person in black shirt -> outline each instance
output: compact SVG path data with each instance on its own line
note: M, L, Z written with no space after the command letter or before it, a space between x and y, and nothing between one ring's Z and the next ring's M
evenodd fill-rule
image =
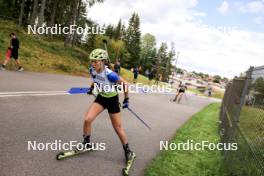
M178 87L178 91L174 99L173 100L174 102L178 101L179 104L183 95L187 89L187 86L183 83L181 81Z
M136 83L137 81L138 76L139 72L139 71L138 67L134 67L133 70L134 78L133 82Z
M4 62L0 68L0 70L5 70L6 65L10 59L10 58L14 58L15 61L17 65L18 66L17 71L23 71L24 69L22 67L18 58L19 41L16 36L15 33L11 32L9 36L10 36L11 40L10 41L10 46L7 51L6 56L6 58Z
M115 62L114 66L114 70L119 76L121 67L120 64L120 59L119 59Z

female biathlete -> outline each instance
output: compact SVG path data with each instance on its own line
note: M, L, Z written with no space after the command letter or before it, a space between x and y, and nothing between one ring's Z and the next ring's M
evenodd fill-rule
M174 99L173 100L174 102L178 101L179 104L181 100L183 95L187 89L187 87L184 83L180 82L178 89L178 91Z
M111 120L112 125L120 140L123 146L125 154L126 163L131 160L136 156L134 152L130 150L127 137L125 132L121 124L121 117L118 94L116 89L112 89L104 91L105 86L109 87L113 87L115 85L119 84L123 85L124 95L123 108L127 108L129 102L127 84L124 80L106 66L104 62L108 60L108 55L106 51L102 49L95 49L90 53L89 57L91 62L90 73L92 77L93 81L90 89L88 93L91 95L96 83L99 88L101 85L101 90L98 89L99 92L95 100L90 107L85 117L83 128L83 138L84 138L83 142L84 146L90 145L91 127L92 123L99 114L105 109L107 109Z

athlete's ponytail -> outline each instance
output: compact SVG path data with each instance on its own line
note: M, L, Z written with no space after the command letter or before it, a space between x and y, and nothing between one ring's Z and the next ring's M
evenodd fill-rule
M113 70L111 63L110 64L109 60L104 60L104 65L106 66L111 70Z

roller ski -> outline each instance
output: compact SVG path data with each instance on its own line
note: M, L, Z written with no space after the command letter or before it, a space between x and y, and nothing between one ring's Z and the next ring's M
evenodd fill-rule
M76 147L74 150L65 152L61 152L56 155L56 159L59 160L65 159L71 157L87 152L93 151L93 148L91 143L90 142L90 136L84 136L84 140L82 144L82 148L80 149Z
M60 160L75 156L83 153L92 151L92 148L88 149L80 150L76 149L71 151L63 152L58 153L56 157L57 160Z
M122 169L122 172L123 176L128 176L129 174L129 172L131 168L136 157L136 155L133 151L129 150L129 147L128 150L126 148L125 150L126 164L125 168Z

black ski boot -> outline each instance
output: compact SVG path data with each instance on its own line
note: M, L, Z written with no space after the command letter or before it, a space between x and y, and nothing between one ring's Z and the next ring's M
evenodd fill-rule
M77 148L77 146L72 149L74 150L63 152L61 152L56 155L56 159L59 160L60 160L71 157L77 155L87 152L91 151L93 150L92 146L90 142L90 136L87 136L83 135L83 139L84 138L81 148L79 145Z
M124 176L128 176L129 172L135 158L136 158L136 154L132 151L130 150L128 144L126 144L123 146L125 153L126 164L125 168L122 169L122 172Z
M92 148L92 146L90 142L90 135L86 136L87 135L83 135L83 143L82 141L83 146L83 150L88 150Z
M78 149L76 146L74 149L75 152L80 152L91 149L90 138L90 136L83 135L83 140L81 148L78 146Z

